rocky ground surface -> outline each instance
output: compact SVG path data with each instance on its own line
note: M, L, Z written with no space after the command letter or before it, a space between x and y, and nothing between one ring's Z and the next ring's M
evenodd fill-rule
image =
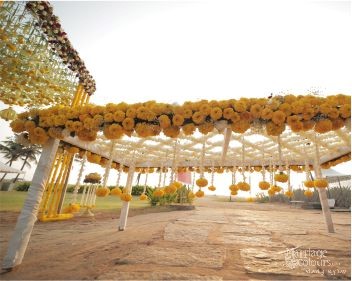
M97 214L95 219L79 218L69 221L36 224L22 265L10 272L3 272L0 276L3 280L36 279L99 279L124 280L338 280L351 278L350 234L350 212L333 212L336 233L328 234L321 211L296 209L286 205L272 204L221 202L215 196L197 200L196 210L138 214L132 214L128 221L128 228L124 231L117 231L118 220L115 214ZM2 212L0 224L0 242L1 258L4 256L7 242L15 224L15 214Z

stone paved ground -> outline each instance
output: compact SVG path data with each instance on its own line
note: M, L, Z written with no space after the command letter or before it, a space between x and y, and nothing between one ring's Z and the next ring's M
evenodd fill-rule
M37 224L26 258L21 267L14 271L0 276L1 279L85 279L142 280L318 280L344 279L350 280L350 213L333 213L336 230L335 234L328 234L320 211L295 209L282 205L247 203L218 202L212 198L205 198L198 201L196 210L148 214L129 218L128 229L123 232L116 232L116 219L101 221L81 221L77 224L69 223Z

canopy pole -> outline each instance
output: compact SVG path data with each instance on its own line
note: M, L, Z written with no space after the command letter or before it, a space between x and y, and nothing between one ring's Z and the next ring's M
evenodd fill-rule
M322 208L323 215L325 219L326 225L329 233L333 233L335 232L333 223L329 206L328 204L327 193L325 188L318 188L318 190L320 201ZM321 168L319 162L320 157L319 152L319 145L317 136L315 133L315 143L314 141L315 149L314 165L315 177L318 178L322 178Z
M35 223L37 219L37 216L41 200L45 189L45 185L49 177L52 165L53 165L60 140L51 138L44 146L28 192L25 202L17 221L14 232L10 239L6 255L3 261L3 269L11 269L21 263L23 258Z
M120 220L118 229L121 231L125 230L127 224L127 220L129 209L130 202L128 201L129 202L124 201L122 205L120 216ZM126 193L130 194L131 193L133 178L135 169L135 165L133 162L129 167L129 168L126 185Z

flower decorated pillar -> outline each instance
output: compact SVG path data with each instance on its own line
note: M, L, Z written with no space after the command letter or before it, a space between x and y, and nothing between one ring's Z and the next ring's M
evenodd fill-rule
M121 231L125 230L127 224L127 220L129 209L130 202L128 201L123 201L123 202L120 215L119 228L118 226L119 231ZM126 185L126 191L129 195L131 193L132 189L133 175L134 177L135 168L134 159L133 161L129 167L129 168Z
M318 190L320 201L322 208L323 215L325 219L326 225L329 233L333 233L335 232L333 223L329 206L327 197L327 193L325 188L317 188ZM314 141L315 150L314 163L313 165L316 179L321 179L322 177L321 169L319 161L320 157L319 146L317 135L315 135L315 143Z
M13 234L10 239L7 251L2 265L4 269L10 269L20 264L21 264L23 258L33 229L34 224L36 221L39 208L43 193L51 171L51 168L54 162L59 143L59 140L49 139L47 143L43 147L42 153L40 158L31 183L26 200L17 221Z

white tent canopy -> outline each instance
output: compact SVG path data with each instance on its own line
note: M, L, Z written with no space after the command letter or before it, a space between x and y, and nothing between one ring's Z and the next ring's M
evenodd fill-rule
M14 168L7 165L1 162L0 163L0 172L3 173L11 173L24 174L25 172Z

